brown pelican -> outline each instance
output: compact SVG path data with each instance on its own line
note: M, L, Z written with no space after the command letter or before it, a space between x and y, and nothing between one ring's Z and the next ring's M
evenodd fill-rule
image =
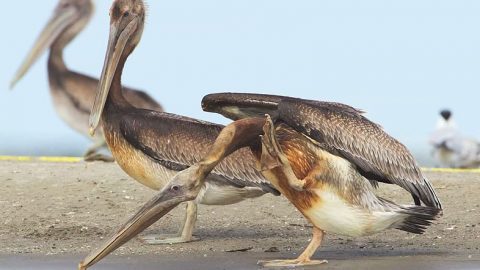
M474 139L468 138L461 134L452 116L452 112L449 110L442 110L440 113L440 119L438 120L436 130L430 135L430 143L433 147L432 155L439 166L450 168L476 168L480 167L480 143Z
M58 4L52 17L46 26L27 57L19 69L11 83L12 88L22 78L41 55L50 47L50 52L48 60L48 72L51 94L56 111L66 124L80 133L88 136L88 118L94 101L98 80L69 70L63 60L63 50L84 28L90 19L93 12L93 5L91 0L61 0ZM161 111L162 107L147 94L137 90L125 89L125 98L135 107ZM86 161L99 160L110 160L108 158L96 153L106 144L100 131L94 138L94 145L86 152L85 157Z
M159 190L179 171L183 170L200 161L214 142L223 126L205 122L177 115L137 108L131 105L124 97L121 85L121 74L127 59L141 39L145 17L144 2L139 0L115 0L111 9L110 35L103 69L91 117L91 134L95 131L101 119L105 138L114 158L124 171L139 182L153 189ZM192 240L192 232L196 219L197 203L211 205L224 205L236 203L248 198L254 198L267 193L279 194L254 167L255 159L249 149L242 149L224 160L210 175L195 202L188 203L186 220L178 235L165 239L145 239L149 243L155 244L188 242Z
M310 244L296 260L260 261L262 265L270 267L300 266L327 263L323 260L311 260L312 255L321 244L326 231L351 236L364 236L390 229L397 229L421 235L441 212L442 206L432 186L422 173L406 147L383 131L380 127L363 116L361 111L343 104L305 100L295 98L248 94L227 94L209 95L203 99L204 110L218 112L237 121L224 128L209 152L199 163L177 174L168 185L136 214L107 242L97 251L88 256L80 265L80 270L90 267L167 213L182 201L195 199L204 180L220 161L241 147L250 146L264 175L313 225L313 236ZM426 206L400 205L375 195L374 191L378 181L394 183L418 197ZM267 118L258 116L269 114Z

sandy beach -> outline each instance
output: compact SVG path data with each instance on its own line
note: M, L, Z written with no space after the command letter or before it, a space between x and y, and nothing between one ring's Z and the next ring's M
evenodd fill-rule
M81 258L96 247L155 193L131 179L115 164L93 163L57 163L1 161L0 166L0 205L3 215L0 221L0 269L29 269L34 264L40 269L74 269ZM235 269L256 269L256 260L264 258L294 258L307 245L310 237L310 228L307 222L284 198L267 195L260 198L228 206L200 206L197 226L194 234L202 241L177 245L149 246L136 239L132 240L94 269L130 269L135 265L142 269L173 269ZM368 237L352 238L336 235L328 235L322 248L317 251L315 258L330 260L329 265L319 269L345 269L351 267L368 269L376 264L378 269L408 269L412 267L430 269L480 269L480 173L454 173L426 172L428 177L436 188L445 208L444 216L420 236L394 230ZM143 233L175 233L183 216L183 207L180 207ZM410 195L397 187L382 185L378 194L400 203L412 204Z

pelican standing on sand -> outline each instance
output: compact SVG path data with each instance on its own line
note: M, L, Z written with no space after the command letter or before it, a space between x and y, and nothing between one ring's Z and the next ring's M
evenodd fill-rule
M41 55L50 47L50 52L48 60L48 72L50 87L50 91L56 111L66 124L78 132L89 137L88 119L94 100L98 83L98 80L69 70L63 60L63 50L84 28L90 19L93 12L93 3L89 0L61 0L58 4L51 19L46 26L27 57L19 69L11 83L11 89L22 78ZM162 107L147 94L141 91L130 89L125 89L125 97L134 107L162 111ZM84 155L86 161L102 160L111 161L109 158L97 153L106 143L100 131L94 138L94 144Z
M110 35L102 74L90 121L92 135L101 120L106 141L113 156L121 168L135 180L155 190L160 190L179 171L183 170L200 161L214 142L223 126L168 113L139 109L131 105L124 97L121 84L121 75L126 61L141 39L145 17L145 8L142 0L115 0L111 9ZM255 159L249 149L243 149L225 159L209 176L196 201L188 203L185 221L178 235L163 237L146 238L147 243L156 244L182 243L193 240L192 234L197 214L197 203L211 205L226 205L236 203L248 198L255 198L267 193L279 194L262 176L255 168Z
M480 143L473 139L467 138L461 134L452 116L452 112L449 110L442 110L440 113L440 117L438 121L436 129L431 135L429 141L433 148L432 155L439 166L450 168L476 168L480 167Z
M249 94L235 94L227 93L206 96L202 103L204 110L216 112L237 120L223 129L209 153L197 164L177 174L168 185L136 214L107 242L97 251L88 256L80 265L80 270L90 267L167 213L182 201L195 199L204 180L219 162L241 147L250 146L264 175L313 225L313 237L307 248L296 260L260 261L264 267L291 267L327 263L323 260L311 260L312 255L321 244L326 232L356 237L373 234L389 229L397 229L421 235L441 212L442 206L432 186L422 173L406 147L383 131L380 127L363 116L362 112L344 104L324 102L285 97ZM375 195L374 191L379 181L397 184L420 199L426 206L400 205Z

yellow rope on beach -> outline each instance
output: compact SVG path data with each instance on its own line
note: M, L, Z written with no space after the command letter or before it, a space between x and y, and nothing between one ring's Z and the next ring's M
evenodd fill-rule
M39 161L47 162L62 163L75 163L83 161L85 159L78 157L38 157Z
M47 156L41 157L20 156L0 156L0 161L13 161L26 162L37 161L51 163L75 163L83 161L83 158L77 157L45 157Z
M36 162L57 163L75 163L82 162L84 159L80 157L66 157L44 156L39 157L23 156L0 156L0 161L10 161L27 162L38 161ZM474 169L465 169L443 168L422 168L423 171L428 172L454 173L480 173L480 168Z
M472 169L451 168L450 168L422 168L423 171L430 172L435 172L452 173L480 173L480 168Z

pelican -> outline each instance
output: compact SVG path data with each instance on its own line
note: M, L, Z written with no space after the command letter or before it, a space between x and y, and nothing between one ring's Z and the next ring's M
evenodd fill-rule
M148 202L99 249L87 256L78 269L87 269L116 249L167 213L181 202L196 199L207 176L222 160L241 148L249 146L256 156L257 165L264 175L305 217L313 226L313 237L307 248L296 260L259 261L261 265L268 267L291 267L322 264L327 261L311 259L327 232L356 237L374 234L389 229L397 229L420 235L442 212L442 206L432 186L422 173L412 156L405 146L384 132L381 127L364 117L360 111L344 104L306 100L295 98L263 95L226 93L210 95L203 99L203 110L216 112L237 120L223 129L210 151L200 162L177 174L160 193ZM375 195L374 191L379 181L394 183L419 198L427 206L401 205Z
M432 155L439 166L450 168L478 168L480 165L480 143L473 139L467 138L460 133L450 110L442 110L440 113L440 117L437 123L436 130L431 135L429 141L433 148Z
M56 111L63 121L69 126L78 132L90 138L89 133L88 118L94 101L98 80L69 70L63 59L63 50L84 28L91 18L93 11L93 3L89 0L60 0L51 18L11 82L11 89L15 86L17 82L23 78L30 68L49 47L50 51L48 62L48 74L50 86L50 91ZM162 107L145 92L131 89L125 89L125 98L135 107L161 111ZM93 139L95 143L84 155L86 161L102 160L113 161L109 158L97 153L106 144L103 136L100 131Z
M179 171L183 170L200 161L215 141L223 126L168 113L136 108L125 99L121 85L121 76L126 60L140 41L143 32L145 16L144 2L140 0L115 0L110 11L110 34L104 66L90 120L91 131L93 135L101 120L107 145L119 166L134 179L151 189L160 190ZM152 244L167 244L188 242L196 239L192 235L197 213L197 204L216 205L224 205L233 204L249 198L255 198L268 193L280 195L254 166L256 160L249 149L241 149L235 154L228 157L211 173L196 200L187 204L187 208L185 221L178 234L173 236L153 237L145 237L145 242Z

